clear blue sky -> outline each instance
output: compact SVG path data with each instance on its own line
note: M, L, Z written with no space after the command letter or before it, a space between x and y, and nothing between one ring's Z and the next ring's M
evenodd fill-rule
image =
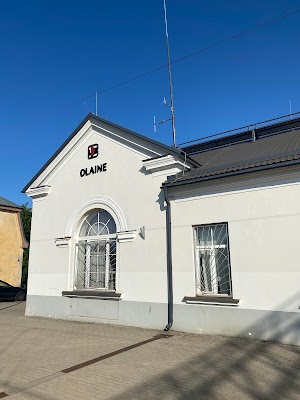
M29 199L19 192L90 111L95 112L95 97L71 105L69 104L167 63L164 27L163 0L96 1L12 0L1 2L0 25L1 82L0 99L0 146L1 188L0 195L22 205ZM289 100L292 100L292 111L300 111L299 69L300 61L300 12L247 35L175 64L173 70L176 122L179 143L184 141L289 113ZM300 8L300 2L291 0L237 1L214 0L207 2L196 0L168 0L168 18L172 61L223 39ZM168 110L162 103L163 98L169 95L167 68L100 95L98 100L100 116L155 139L171 144L171 126L166 124L153 133L153 114L160 118L168 118Z

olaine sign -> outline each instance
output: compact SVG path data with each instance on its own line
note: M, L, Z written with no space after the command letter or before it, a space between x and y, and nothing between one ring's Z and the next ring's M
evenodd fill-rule
M87 176L91 174L95 174L101 172L106 172L107 170L107 163L104 163L100 165L96 165L89 168L85 168L81 169L80 174L81 177Z

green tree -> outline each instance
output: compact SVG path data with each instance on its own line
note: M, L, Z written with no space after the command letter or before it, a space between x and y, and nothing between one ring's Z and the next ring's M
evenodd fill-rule
M31 208L28 207L28 203L22 205L21 218L25 238L29 245L30 247L30 236L31 224L32 212ZM27 249L24 249L23 259L22 270L22 285L25 286L27 285L28 271L29 250L29 246Z

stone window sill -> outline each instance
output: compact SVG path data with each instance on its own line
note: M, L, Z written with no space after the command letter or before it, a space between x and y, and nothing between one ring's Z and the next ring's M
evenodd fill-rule
M185 296L182 301L187 303L188 304L203 304L209 305L230 306L238 306L239 304L240 299L235 299L231 297L223 296L208 296L205 295L201 296L192 296L194 297L189 296Z
M73 298L75 297L78 298L84 298L88 299L90 298L102 300L113 300L117 301L121 300L121 294L113 291L97 290L75 290L71 291L63 291L61 296Z

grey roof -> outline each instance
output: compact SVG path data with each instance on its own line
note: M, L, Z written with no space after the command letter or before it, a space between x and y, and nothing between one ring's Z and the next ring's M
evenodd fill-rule
M12 207L16 208L20 208L20 206L0 196L0 206Z
M291 164L300 163L300 118L258 129L255 133L255 141L253 141L252 132L244 132L234 135L227 136L184 148L191 158L198 162L201 166L174 178L171 178L164 184L172 186L198 181L213 179L235 174L245 173L260 169L268 169Z
M120 129L124 132L124 138L128 134L139 139L145 140L152 144L158 146L165 151L165 154L181 155L181 150L177 148L169 146L163 143L157 141L135 132L116 124L104 119L97 116L90 112L85 118L70 135L53 155L36 174L28 183L22 190L23 194L30 186L47 167L57 156L78 132L84 125L88 120L92 120L107 124L115 128ZM191 162L197 165L195 161L191 160Z
M246 163L261 159L278 157L282 155L293 154L299 152L300 148L300 130L298 130L261 138L255 141L256 142L249 141L237 144L230 144L224 147L218 148L208 151L201 152L190 156L192 158L200 164L202 168L204 167L208 168L238 163Z

